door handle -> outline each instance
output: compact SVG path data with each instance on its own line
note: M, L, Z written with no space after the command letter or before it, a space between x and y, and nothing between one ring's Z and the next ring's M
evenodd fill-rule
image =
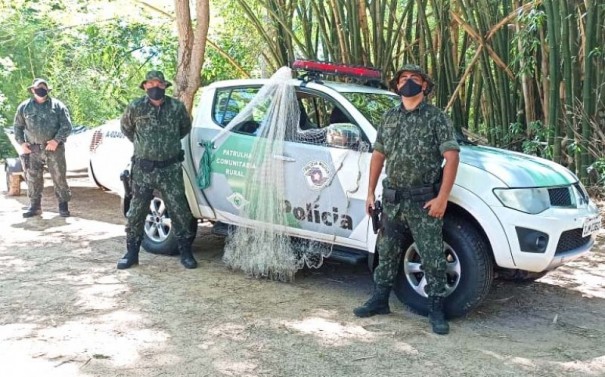
M287 162L294 162L297 161L293 158L287 156L279 155L273 155L273 158L279 160L281 160Z

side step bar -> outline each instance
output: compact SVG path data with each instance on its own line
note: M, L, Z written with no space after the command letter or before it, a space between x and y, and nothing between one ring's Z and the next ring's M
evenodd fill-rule
M353 265L360 264L367 264L368 258L368 253L361 250L335 245L334 245L329 259ZM216 222L212 228L212 233L221 236L227 236L229 232L236 228L235 226L228 224L220 222Z

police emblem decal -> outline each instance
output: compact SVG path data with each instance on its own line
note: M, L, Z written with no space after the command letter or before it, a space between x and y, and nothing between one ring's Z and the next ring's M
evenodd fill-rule
M236 209L240 210L249 203L241 194L236 192L227 197L227 199Z
M319 161L311 161L303 168L303 172L305 176L308 185L311 189L315 190L319 190L325 187L329 181L330 177L330 171L328 166L325 162Z

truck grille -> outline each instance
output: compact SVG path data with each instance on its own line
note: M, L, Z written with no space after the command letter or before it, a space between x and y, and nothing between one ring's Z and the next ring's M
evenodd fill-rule
M582 228L577 229L569 230L562 233L558 243L555 255L561 254L585 245L590 242L591 238L590 236L582 237Z
M551 206L562 207L571 207L571 198L570 189L567 187L559 187L557 188L552 188L548 190Z
M575 208L582 205L589 203L589 198L587 193L579 182L576 182L573 186L548 188L550 202L551 206L556 207L571 207Z

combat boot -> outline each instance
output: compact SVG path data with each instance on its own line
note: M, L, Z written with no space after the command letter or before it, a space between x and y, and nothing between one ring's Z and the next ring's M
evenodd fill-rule
M193 269L197 268L198 264L193 256L191 248L193 239L191 238L184 239L178 239L178 248L180 253L181 259L181 263L185 268L189 269Z
M127 269L134 265L138 265L139 261L140 242L133 239L127 239L126 243L127 249L127 253L118 261L117 265L117 269Z
M379 285L375 285L374 291L372 296L364 305L354 309L354 314L358 317L368 317L380 314L390 314L389 299L390 293L391 291L391 287L383 286Z
M444 335L449 333L449 325L445 318L444 307L444 297L429 296L429 321L432 327L432 331L437 334Z
M30 218L36 216L38 216L42 214L41 206L41 202L40 199L35 199L37 200L32 200L29 209L21 215L25 218Z
M68 217L70 216L70 212L68 208L68 202L60 202L59 205L59 213L61 217Z

